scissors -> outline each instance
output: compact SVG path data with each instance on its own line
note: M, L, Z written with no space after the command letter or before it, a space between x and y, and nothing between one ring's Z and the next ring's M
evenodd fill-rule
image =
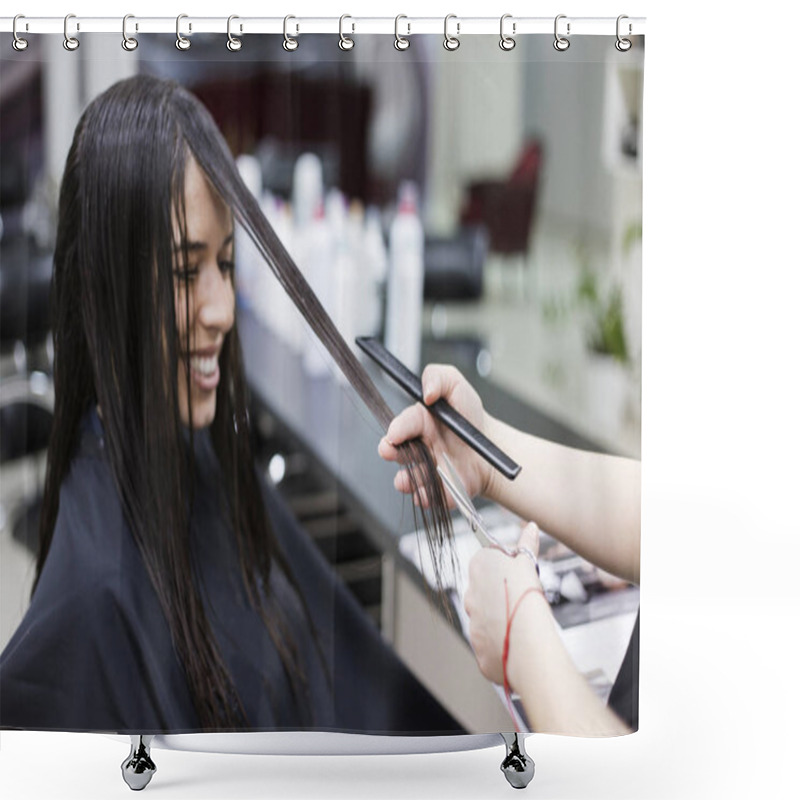
M446 453L441 453L446 471L441 465L437 466L437 472L455 501L457 507L466 520L482 547L492 547L511 557L516 557L521 554L528 556L534 562L538 576L540 571L537 555L528 547L510 547L501 543L489 530L471 499L459 475Z

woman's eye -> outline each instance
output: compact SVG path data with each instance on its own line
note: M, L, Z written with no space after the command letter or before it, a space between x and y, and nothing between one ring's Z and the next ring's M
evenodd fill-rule
M224 274L228 273L232 273L234 269L234 261L223 261L225 260L219 262L219 267L222 273Z
M174 270L174 277L182 281L192 282L197 276L199 270L195 267L188 267L186 268L179 268Z

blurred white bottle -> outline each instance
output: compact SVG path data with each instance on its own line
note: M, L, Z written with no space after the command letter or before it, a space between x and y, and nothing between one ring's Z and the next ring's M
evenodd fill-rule
M418 373L420 369L421 349L421 333L424 275L424 232L417 210L417 194L415 186L409 182L404 182L400 187L397 212L390 228L389 241L389 272L388 281L385 343L387 348L413 372Z
M296 161L293 174L292 195L292 209L295 228L301 230L311 223L314 219L318 209L324 200L324 191L322 167L320 159L314 153L304 153Z
M363 260L362 280L364 301L357 329L357 335L370 336L379 335L383 319L384 302L388 272L388 257L382 229L381 216L377 208L371 206L366 213L362 246Z
M268 269L248 234L242 228L237 222L234 233L234 244L236 268L236 287L238 296L245 308L253 308L256 302L256 285L258 281L258 273L261 268ZM261 197L263 189L263 182L262 173L259 161L252 155L242 154L235 159L237 167L244 184L257 200Z
M287 246L291 256L306 279L310 281L310 272L315 269L313 261L316 256L311 251L310 230L324 201L324 190L321 160L314 153L303 153L295 163L292 186L292 220L293 224L291 247ZM296 309L287 321L287 340L292 348L303 355L306 351L308 340L308 325Z
M360 236L353 228L346 198L337 188L328 193L326 200L326 216L329 222L332 241L332 264L335 298L332 314L333 321L349 348L354 349L355 328L360 302L356 275ZM338 367L333 370L338 380L346 382L344 375Z
M329 315L333 318L336 302L336 290L334 268L334 252L333 239L330 226L325 217L324 206L320 202L311 223L304 228L304 264L302 269L309 284ZM302 343L304 368L309 375L316 376L327 374L330 370L331 360L324 346L318 339L308 324L301 317L303 328L303 336Z
M268 327L285 343L291 345L292 325L296 312L290 299L269 266L265 262L259 290L259 306L262 322ZM292 248L293 232L290 207L281 199L265 193L262 197L262 208L275 233L290 253Z

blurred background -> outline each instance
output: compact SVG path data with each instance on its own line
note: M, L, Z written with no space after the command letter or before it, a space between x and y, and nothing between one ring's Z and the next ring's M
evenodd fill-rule
M4 48L0 60L0 449L0 647L5 645L27 606L52 405L48 299L60 175L77 121L88 102L114 81L141 72L177 79L206 103L232 150L246 183L349 342L357 335L377 335L415 372L431 361L455 363L477 387L488 411L528 431L574 446L639 457L641 448L642 41L626 54L615 51L612 37L582 37L565 53L555 53L550 37L522 37L512 52L500 52L496 36L472 37L455 53L444 52L440 37L413 37L409 51L397 53L389 36L360 36L352 52L340 53L335 36L303 35L296 53L283 52L280 37L244 37L240 53L227 52L224 37L204 36L179 53L171 36L143 36L134 54L121 50L118 35L92 34L74 54L63 51L60 37L33 37L25 54ZM296 514L387 638L451 711L460 705L426 662L426 642L453 634L433 627L427 641L419 629L428 607L415 605L429 582L423 555L416 549L413 517L391 490L392 469L374 455L379 435L243 236L236 233L239 320L259 440L259 464L288 498ZM638 590L615 583L553 546L549 596L581 667L601 694L609 690L638 605ZM461 719L469 729L490 729L501 709L488 696L485 708ZM408 402L373 370L376 381L397 412ZM486 508L497 529L513 536L515 521ZM457 613L459 575L454 575L453 605ZM457 634L453 652L465 648Z

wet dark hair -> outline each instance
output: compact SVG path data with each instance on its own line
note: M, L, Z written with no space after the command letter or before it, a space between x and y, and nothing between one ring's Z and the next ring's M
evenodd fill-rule
M192 94L175 82L141 75L114 84L87 107L76 128L61 186L53 281L55 415L48 457L36 575L37 583L49 550L58 513L59 491L76 449L81 419L92 404L100 405L108 455L124 513L162 607L203 729L219 730L247 726L244 711L207 619L192 566L188 535L193 484L193 436L187 454L178 403L178 348L175 314L173 213L185 243L184 179L187 160L193 156L209 182L250 237L285 290L385 431L393 414L317 299L242 181L231 154L209 112ZM219 360L220 380L211 437L223 477L228 511L238 547L241 572L251 605L258 611L278 651L300 710L307 704L308 686L293 636L269 589L269 571L277 563L303 599L268 521L255 469L240 344L235 323L225 340ZM419 440L400 447L400 459L430 503L420 512L439 579L444 548L452 536L450 517L432 455Z

